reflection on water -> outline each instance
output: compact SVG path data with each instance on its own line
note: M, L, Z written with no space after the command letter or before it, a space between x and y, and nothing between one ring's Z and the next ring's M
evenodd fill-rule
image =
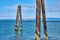
M18 32L19 31L15 31L15 40L22 40L22 35L23 35L22 31Z
M18 36L18 31L15 31L15 40L16 40L20 39L18 38L19 34Z

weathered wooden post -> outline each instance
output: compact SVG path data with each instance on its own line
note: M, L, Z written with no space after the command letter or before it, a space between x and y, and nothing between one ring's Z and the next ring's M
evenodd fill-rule
M42 16L43 20L44 30L44 40L48 40L47 28L46 24L46 20L45 9L44 0L41 0L42 8Z
M17 10L16 19L15 30L18 31L18 19L19 15L18 10L19 8L17 6Z
M41 11L40 13L41 9L40 11L40 5L41 1L40 0L36 0L36 36L35 40L40 40L40 19Z
M20 30L22 30L22 17L21 10L21 6L19 6L20 8L19 12L20 10Z
M18 5L17 11L16 20L15 30L18 31L18 19L20 15L20 28L22 31L22 21L21 10L21 5Z

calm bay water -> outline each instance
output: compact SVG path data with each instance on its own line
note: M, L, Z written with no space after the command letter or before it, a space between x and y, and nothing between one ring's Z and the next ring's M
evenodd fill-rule
M35 21L32 20L27 20L27 21L25 20L25 21L24 20L22 25L23 25L23 29L22 32L20 31L20 24L19 24L19 27L18 28L19 31L17 32L14 30L14 27L15 27L15 21L12 20L11 21L9 20L8 22L7 20L2 20L0 21L0 40L34 40L35 39L35 29L36 29ZM48 38L49 40L60 40L60 22L57 21L55 22L55 21L48 21L48 22L46 22L47 23L47 29L48 29ZM41 40L43 40L44 39L44 30L43 30L43 24L41 24ZM20 22L19 22L20 23Z

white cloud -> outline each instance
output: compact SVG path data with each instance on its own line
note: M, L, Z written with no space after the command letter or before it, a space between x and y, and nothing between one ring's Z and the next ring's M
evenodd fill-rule
M60 12L60 1L58 0L53 0L55 1L50 0L53 2L49 2L51 3L46 2L46 10L49 12Z
M23 5L24 4L21 5L22 9L31 9L36 8L36 5L34 4L25 4ZM20 4L14 4L16 5L7 6L4 8L11 9L15 9L16 10L18 5Z
M17 5L14 5L5 7L7 9L12 9L16 10L17 9Z
M34 14L35 14L35 5L32 6L32 4L25 4L25 5L21 5L22 7L21 7L22 8L22 17L23 17L23 19L31 19L31 18L35 18L35 15ZM15 19L16 18L17 6L18 6L18 4L12 5L11 6L7 6L5 8L7 10L5 14L7 15L2 15L2 16L0 16L1 18L0 19L6 18L7 20L8 18L12 18ZM9 9L7 10L7 9ZM9 12L8 11L9 10ZM7 14L7 13L9 13ZM12 11L11 11L12 10ZM14 10L15 10L15 11ZM14 12L13 11L14 11ZM32 15L31 15L32 14ZM28 15L28 16L27 16Z
M36 15L32 15L30 16L24 16L21 18L26 19L31 19L36 18Z

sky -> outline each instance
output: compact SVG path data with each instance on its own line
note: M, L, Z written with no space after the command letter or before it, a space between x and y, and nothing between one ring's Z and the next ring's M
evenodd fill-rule
M21 5L22 17L24 19L31 19L36 18L36 0L0 0L0 19L16 19L17 7L19 5ZM46 15L46 18L60 18L60 0L45 0L45 7L46 13L45 11Z

